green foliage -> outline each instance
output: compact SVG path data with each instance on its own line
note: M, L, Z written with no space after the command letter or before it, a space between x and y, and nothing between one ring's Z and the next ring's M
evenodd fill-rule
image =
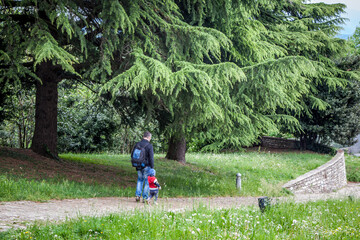
M360 158L353 155L346 155L346 167L347 177L348 181L353 182L360 182Z
M358 200L330 200L305 203L278 203L262 214L258 207L240 207L228 209L212 209L206 205L194 206L193 210L179 211L169 211L157 209L151 209L151 211L135 211L99 217L80 217L76 219L68 220L61 224L48 223L44 225L34 224L25 229L13 230L1 233L0 237L11 239L52 239L61 237L67 239L87 239L91 238L114 239L220 239L307 239L320 237L324 239L356 239L360 237L358 225L360 218L358 214L360 204Z
M334 5L330 7L326 5L304 5L300 2L284 4L279 3L249 6L245 1L237 2L224 1L218 4L212 3L199 3L198 10L202 9L198 15L194 15L194 8L189 4L179 4L181 12L185 15L186 27L166 28L167 36L172 36L175 31L183 30L182 37L167 38L167 45L157 45L163 54L162 58L155 57L151 52L135 50L133 54L134 61L132 67L104 85L103 91L111 91L115 97L125 88L132 97L140 99L149 110L146 112L156 117L156 112L169 112L167 120L162 119L165 126L164 130L167 135L182 135L208 144L203 150L218 151L228 144L237 148L250 145L262 134L276 129L279 123L285 123L293 131L298 131L300 126L295 118L289 115L294 112L299 115L306 107L303 101L304 96L309 96L313 108L325 109L326 103L312 95L317 82L325 80L329 85L338 86L340 79L328 77L333 74L319 61L318 51L328 52L328 48L335 53L340 49L342 43L329 36L337 29L334 24L342 23L342 19L336 17L343 9L344 5ZM244 16L236 17L236 13L245 9L254 15L254 19ZM274 16L275 21L264 17L265 12ZM236 63L232 65L218 63L232 60ZM322 25L321 22L331 17L333 21ZM209 20L206 28L202 27L205 19ZM218 15L219 11L224 14L220 21ZM315 18L319 24L315 27L313 22ZM208 43L204 44L201 39L206 39ZM203 31L208 31L208 35L203 35ZM238 10L230 6L238 6ZM221 20L226 26L220 24ZM211 73L206 69L212 69Z
M337 153L337 149L333 147L331 147L327 145L309 141L306 145L306 149L314 152L328 154L335 155Z
M25 1L7 2L1 10L0 62L8 67L0 69L0 81L8 89L11 81L20 86L25 81L41 80L36 75L41 63L49 61L54 65L53 73L60 79L81 79L94 81L103 85L100 95L105 96L111 93L114 103L124 102L116 107L127 109L117 111L123 114L127 110L142 109L130 114L130 121L140 117L145 119L145 125L150 122L159 124L160 134L170 138L192 138L206 144L204 151L218 151L228 145L236 149L253 144L263 134L276 131L280 124L285 125L294 132L301 128L295 116L311 113L311 109L324 109L329 105L317 96L319 83L334 89L343 85L348 74L335 66L331 58L342 51L344 41L333 37L343 21L339 16L344 10L344 4L306 4L303 0L289 1L275 1L261 0L254 3L246 0L196 1L120 1L116 0L79 2L69 0L53 2Z
M354 45L355 50L356 48L357 54L360 54L360 27L357 27L354 33L350 38L350 39Z
M92 94L88 89L78 86L75 93L72 89L61 88L60 95L62 99L59 104L58 121L58 152L96 152L110 150L114 143L114 135L118 130L117 120L114 115L114 111L107 104L96 100L96 95Z
M122 109L114 108L106 99L107 95L99 98L97 93L82 85L75 84L68 81L63 81L59 87L58 120L58 153L73 152L105 152L130 153L135 143L141 139L144 129L150 130L153 134L152 142L155 152L163 151L164 142L160 140L161 136L157 131L155 122L151 122L145 123L144 119L132 115L128 105ZM122 106L123 103L115 101L113 105L117 107ZM96 89L96 84L90 87Z
M4 117L3 121L0 121L0 134L1 138L0 145L5 146L15 147L22 148L29 148L31 144L31 140L33 135L34 130L35 100L35 96L34 89L22 89L11 87L12 94L5 98L2 106L3 110Z
M329 144L334 142L344 146L349 146L354 143L354 139L360 132L360 124L358 116L360 115L360 86L357 80L350 81L347 86L342 88L338 88L334 91L323 85L318 87L319 91L317 97L328 104L328 108L319 110L311 109L310 115L306 115L299 118L303 131L303 135L307 136L308 145L310 146L309 150L315 150L310 145L316 145L316 143Z

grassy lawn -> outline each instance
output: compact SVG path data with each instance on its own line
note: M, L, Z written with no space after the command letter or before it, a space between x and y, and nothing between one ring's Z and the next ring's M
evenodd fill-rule
M288 181L323 164L331 159L331 155L326 155L307 153L266 153L251 152L247 153L221 154L187 154L187 164L183 165L175 161L166 160L163 155L155 155L155 168L157 172L157 177L162 187L159 197L226 196L282 196L288 194L282 190L281 186ZM24 177L23 175L0 169L0 201L29 200L44 201L50 199L79 198L121 196L130 197L134 196L137 175L135 169L131 167L128 155L90 154L61 154L60 157L68 162L92 166L108 167L121 171L110 177L118 176L130 180L129 185L123 185L122 180L104 181L100 182L94 181L70 180L61 175L61 169L56 171L58 175L50 177L33 178L32 175ZM242 173L242 188L240 193L235 186L236 173ZM101 174L105 178L107 174L106 168Z
M239 195L250 196L257 196L261 195L278 196L285 194L282 190L281 186L286 182L319 166L330 160L332 156L326 155L303 153L304 154L293 153L286 153L278 154L250 152L252 153L218 154L186 154L187 164L183 165L173 161L165 160L162 155L155 156L155 168L157 172L157 177L162 186L161 196L165 197L186 196L235 196ZM68 160L117 166L123 169L135 178L134 170L130 165L128 155L104 155L82 154L63 154L61 157ZM235 187L235 181L237 172L242 174L242 191L239 193Z
M348 181L353 182L360 182L360 157L358 157L351 155L347 155L345 156L346 160L346 167L347 177Z
M12 230L0 234L0 239L360 239L360 201L355 199L311 202L302 204L289 203L273 204L262 214L257 206L214 210L204 206L195 206L192 211L177 212L167 211L160 208L151 208L151 211L134 211L100 217L85 217L67 220L59 224L37 222L26 229ZM183 165L177 162L164 159L163 155L155 155L155 167L159 181L162 186L160 197L201 196L283 196L289 194L280 188L284 183L321 165L330 160L333 156L308 153L275 153L249 152L247 153L221 154L187 154L187 164ZM51 199L123 196L133 197L135 189L136 171L131 167L128 155L95 154L61 154L61 158L77 167L83 167L88 171L100 172L105 180L107 174L114 178L114 172L122 175L120 179L132 179L134 186L123 186L115 181L104 181L96 175L96 181L70 180L61 174L66 172L57 169L58 175L37 178L28 171L17 172L6 169L0 164L0 201L29 200L44 201ZM358 182L359 157L346 156L348 178ZM235 187L235 173L242 173L242 189L240 193ZM37 161L16 155L11 157L20 157L22 161Z
M52 239L360 239L360 202L348 200L333 200L331 201L322 201L299 204L290 203L274 205L262 214L257 207L248 207L218 210L211 210L202 205L191 211L177 212L158 210L117 214L101 217L84 217L67 221L57 225L51 223L34 225L24 230L11 230L0 234L0 239L41 239L45 240Z

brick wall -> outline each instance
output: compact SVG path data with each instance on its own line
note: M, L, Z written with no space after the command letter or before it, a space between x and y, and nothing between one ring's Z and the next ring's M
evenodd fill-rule
M299 149L300 147L300 142L296 140L293 140L280 138L264 136L261 139L261 147L269 148L292 149Z
M347 184L345 164L345 159L343 150L339 150L335 156L328 162L321 166L295 179L290 181L282 186L287 189L288 189L294 193L321 193L334 191L339 189Z

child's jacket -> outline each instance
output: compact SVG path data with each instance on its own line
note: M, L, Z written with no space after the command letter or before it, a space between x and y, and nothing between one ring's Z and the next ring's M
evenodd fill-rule
M160 186L155 176L148 176L148 178L149 186L150 190L155 190L159 188L157 187L161 187Z

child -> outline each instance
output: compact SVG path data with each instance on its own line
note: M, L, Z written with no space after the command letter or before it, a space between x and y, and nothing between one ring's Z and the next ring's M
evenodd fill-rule
M148 203L150 202L151 198L155 196L154 203L155 204L157 205L157 201L156 203L158 197L158 193L161 188L161 187L158 182L158 181L155 176L156 172L154 169L150 169L148 177L149 186L150 190L150 194L148 199L147 202Z

